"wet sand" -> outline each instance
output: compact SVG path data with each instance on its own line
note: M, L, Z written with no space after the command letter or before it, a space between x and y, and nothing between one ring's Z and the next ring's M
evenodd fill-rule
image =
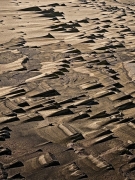
M95 0L74 0L70 1L66 0L34 0L30 1L22 0L1 0L0 11L0 180L17 180L21 179L32 180L74 180L78 179L99 180L134 180L135 174L135 103L135 20L135 10L134 1L108 0L109 1Z

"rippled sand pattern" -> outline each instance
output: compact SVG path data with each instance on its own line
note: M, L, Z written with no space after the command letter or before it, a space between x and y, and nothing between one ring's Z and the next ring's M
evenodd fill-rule
M98 180L135 180L135 175L135 80L135 9L134 2L129 1L111 0L106 1L98 0L29 0L1 0L0 5L0 180L18 180L22 179L31 180L75 180L79 179Z

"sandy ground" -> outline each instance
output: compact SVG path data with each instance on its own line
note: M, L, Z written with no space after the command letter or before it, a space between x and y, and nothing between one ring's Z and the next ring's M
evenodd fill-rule
M79 179L98 180L135 180L135 175L135 87L134 83L135 79L135 10L134 1L112 0L105 1L99 0L30 0L1 0L0 5L0 180L17 180L21 179L32 180L75 180Z

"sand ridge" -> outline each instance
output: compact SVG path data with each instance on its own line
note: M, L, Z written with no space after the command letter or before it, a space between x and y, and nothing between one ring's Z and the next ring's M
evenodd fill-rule
M100 180L134 180L135 172L135 161L134 157L135 149L135 88L134 81L135 77L134 73L135 43L135 24L134 20L135 16L133 1L124 2L112 0L103 1L101 0L74 0L70 1L66 0L38 0L29 1L23 0L1 0L0 13L0 124L0 180L24 179L31 180L74 180L79 179Z

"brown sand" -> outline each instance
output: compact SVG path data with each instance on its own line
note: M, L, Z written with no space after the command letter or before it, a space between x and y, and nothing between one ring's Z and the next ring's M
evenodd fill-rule
M106 1L98 0L29 0L1 0L0 5L0 144L0 180L17 180L21 179L32 180L74 180L78 179L101 180L135 180L135 175L135 87L134 83L135 79L135 9L134 1L110 0Z

